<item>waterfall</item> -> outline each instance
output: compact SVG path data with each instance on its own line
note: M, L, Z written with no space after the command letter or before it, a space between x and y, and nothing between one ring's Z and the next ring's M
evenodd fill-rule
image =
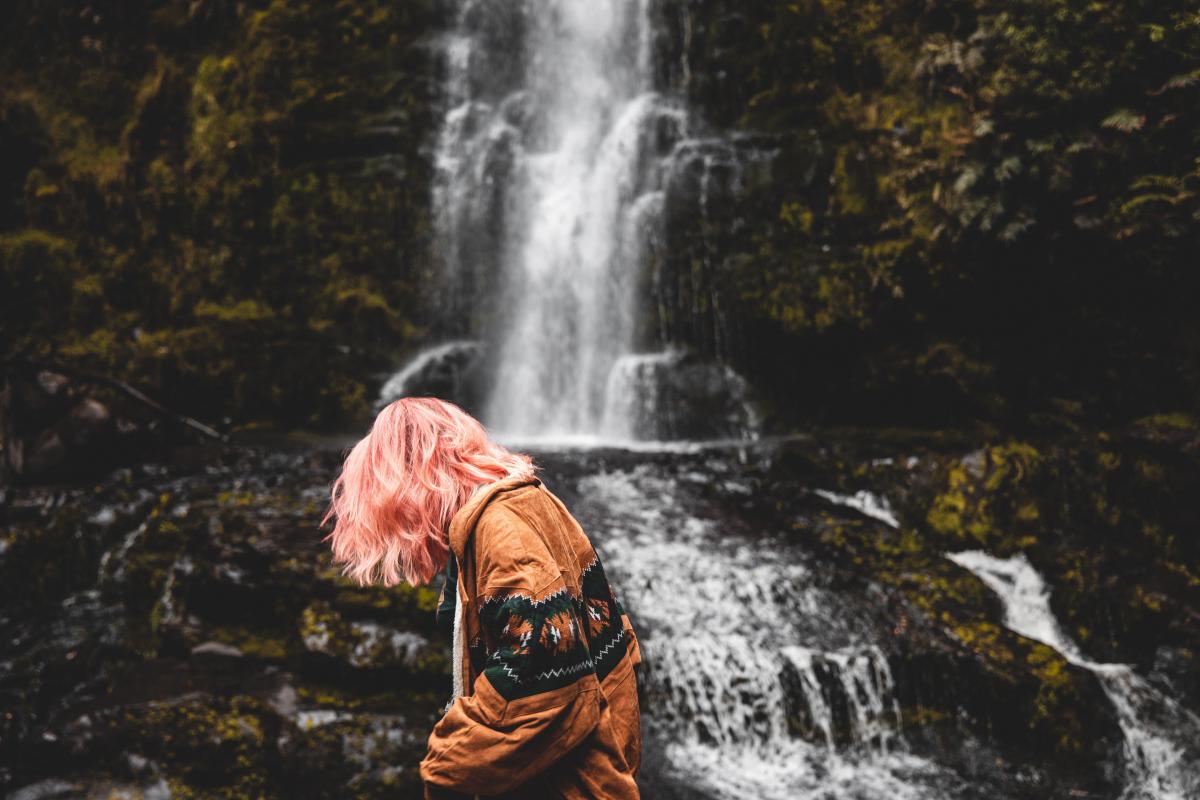
M967 551L946 555L950 559L976 575L1001 598L1005 606L1005 624L1014 632L1052 647L1071 663L1095 674L1115 709L1123 736L1127 785L1122 800L1183 800L1200 796L1200 754L1190 751L1200 740L1200 719L1139 676L1128 665L1096 663L1085 657L1076 643L1064 633L1049 607L1049 591L1042 578L1023 555L1000 559L980 551Z
M611 368L620 357L633 351L637 326L637 285L642 266L644 227L653 223L670 145L687 124L683 113L655 92L651 80L652 39L647 0L560 0L535 7L467 1L460 5L457 29L446 45L448 108L438 149L435 206L450 295L484 297L497 308L487 334L494 363L493 380L482 417L501 434L577 435L599 433Z
M656 249L661 245L665 205L674 197L702 229L707 221L708 196L732 198L742 180L735 148L711 137L699 139L683 105L654 84L655 29L649 0L555 0L541 5L460 0L454 30L444 38L444 113L435 156L434 213L439 271L435 279L434 336L483 342L481 418L501 438L632 440L753 436L757 419L748 402L745 381L724 364L709 365L706 372L687 361L693 375L662 392L663 370L681 360L676 344L692 339L721 357L728 334L712 282L683 288L664 281ZM669 417L687 414L702 421L716 406L719 423L713 429ZM712 324L679 325L679 319L702 313L714 317ZM703 387L698 399L679 389L693 382ZM397 377L390 388L409 384Z
M901 720L899 705L890 668L882 651L875 645L825 652L798 645L790 645L781 650L800 690L798 697L802 702L791 701L800 717L800 730L809 729L820 734L820 739L832 750L840 740L885 755L905 744L898 732ZM839 695L844 711L830 702L831 695Z

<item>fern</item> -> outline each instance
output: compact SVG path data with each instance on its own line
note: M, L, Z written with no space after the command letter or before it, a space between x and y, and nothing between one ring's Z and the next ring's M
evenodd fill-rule
M1102 127L1111 128L1127 133L1138 131L1145 125L1146 119L1145 115L1131 109L1123 108L1114 112L1102 122Z

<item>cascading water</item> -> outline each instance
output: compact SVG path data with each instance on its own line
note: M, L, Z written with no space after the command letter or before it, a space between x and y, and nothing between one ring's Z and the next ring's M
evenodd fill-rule
M900 522L886 499L864 490L860 490L853 495L845 495L825 490L817 489L812 492L834 504L854 509L868 517L882 522L892 528L900 528Z
M1200 718L1157 689L1126 665L1097 663L1085 657L1075 643L1062 630L1049 605L1049 591L1042 578L1023 555L1000 559L980 551L968 551L947 555L949 559L975 574L1002 599L1005 605L1005 624L1016 633L1049 645L1070 662L1095 674L1115 708L1124 739L1127 786L1122 800L1183 800L1200 796L1200 753L1195 749L1200 741Z
M479 415L501 439L528 443L583 439L622 443L755 438L758 425L746 382L725 364L701 359L678 343L724 356L732 338L714 276L720 267L719 232L737 230L737 196L771 160L769 146L706 135L666 88L654 84L654 0L554 0L538 5L487 0L458 0L454 31L445 38L445 115L437 147L434 203L439 267L436 342L390 381L390 400L429 383L457 385L468 361L482 392ZM658 774L672 776L690 798L962 798L979 796L949 769L911 752L901 733L897 691L878 629L858 618L845 599L820 589L809 566L784 541L721 530L720 517L693 510L694 495L660 461L580 479L581 514L634 618L647 660L646 738L662 750ZM1169 748L1122 712L1122 724L1143 776L1171 774ZM814 488L812 494L896 529L900 522L885 500L864 491L849 496ZM1135 706L1153 690L1124 668L1092 664L1117 704ZM663 257L664 243L685 240L685 269L672 268ZM1164 791L1127 796L1172 800L1182 796L1169 781Z
M444 395L453 397L461 392L462 375L468 365L477 355L482 346L477 342L455 340L424 350L388 379L380 391L377 406L381 407L400 397L426 389L433 389Z
M713 480L708 474L679 475L648 464L586 476L579 483L579 511L639 628L639 638L649 666L644 724L652 738L664 744L665 772L708 798L909 798L926 800L959 796L952 777L936 765L910 753L900 733L900 714L889 663L851 607L821 587L809 567L781 540L761 539L750 544L743 531L727 530L714 517L697 510L694 487Z
M690 121L683 108L655 87L651 0L560 0L535 6L463 0L444 48L446 111L437 148L434 204L441 266L438 312L448 335L477 337L486 346L487 390L480 417L500 436L510 438L600 438L612 440L745 436L756 430L743 379L721 364L701 376L702 393L697 401L657 390L665 380L659 368L674 364L675 352L638 352L673 341L674 334L642 317L668 313L643 302L649 290L695 305L697 298L660 288L661 274L649 269L669 187L699 174L700 217L708 194L731 193L717 185L737 181L734 151L717 141L689 138ZM668 407L675 414L720 419L715 431L666 419ZM727 398L716 415L709 413L717 393ZM719 308L715 295L704 302Z

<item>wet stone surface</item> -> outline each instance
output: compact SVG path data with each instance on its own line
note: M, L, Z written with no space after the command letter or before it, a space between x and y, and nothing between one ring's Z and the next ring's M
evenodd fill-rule
M203 465L124 469L100 486L8 491L4 511L2 655L0 662L0 707L4 708L0 762L0 788L21 797L195 797L326 796L345 792L364 797L420 795L415 768L449 686L448 649L432 622L437 588L359 588L332 569L317 526L327 487L340 463L337 452L265 454L234 450L212 453Z

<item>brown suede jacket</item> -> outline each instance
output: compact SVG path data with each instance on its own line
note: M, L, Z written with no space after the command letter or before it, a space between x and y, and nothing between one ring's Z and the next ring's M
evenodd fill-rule
M462 674L455 697L432 732L420 771L427 799L469 796L535 798L639 798L636 777L640 761L641 735L636 666L642 658L630 620L614 595L590 540L562 503L536 478L511 478L486 486L454 515L449 530L450 549L457 562L456 674Z

